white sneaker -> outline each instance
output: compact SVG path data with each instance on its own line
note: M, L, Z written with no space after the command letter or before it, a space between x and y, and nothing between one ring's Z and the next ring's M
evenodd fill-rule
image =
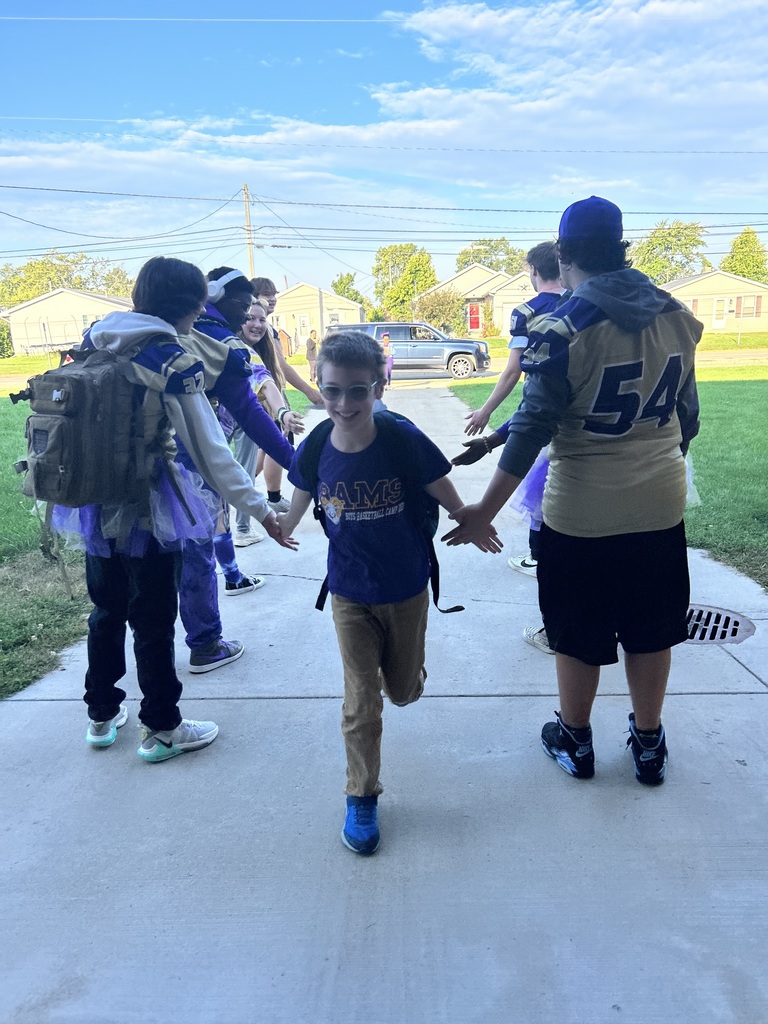
M237 547L246 547L261 542L264 538L264 534L258 532L251 529L249 532L245 533L239 532L235 532L234 539L234 545Z
M544 627L529 626L524 628L523 633L524 640L542 652L553 655L556 653L554 649L550 647Z
M268 501L268 505L272 511L276 513L276 514L290 512L291 502L283 496L276 502Z
M89 721L86 737L87 742L91 745L97 747L105 747L113 744L117 737L117 729L123 726L128 718L128 712L125 706L121 705L118 715L111 719L104 722Z
M212 743L218 734L218 727L215 723L208 721L183 720L173 731L154 731L142 726L142 741L137 753L144 759L151 762L159 762L187 752L199 749Z
M536 578L537 574L537 568L538 562L528 556L513 556L508 559L508 564L510 568L530 576Z

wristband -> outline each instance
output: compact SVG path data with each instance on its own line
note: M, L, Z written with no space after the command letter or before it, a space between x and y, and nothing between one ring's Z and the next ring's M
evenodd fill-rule
M284 406L279 409L276 417L280 425L282 426L285 417L290 410L287 406Z
M493 450L490 444L489 436L483 436L482 439L486 450L486 454L490 454Z

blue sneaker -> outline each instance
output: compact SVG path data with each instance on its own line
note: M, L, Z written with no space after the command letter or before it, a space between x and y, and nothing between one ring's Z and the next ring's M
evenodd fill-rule
M377 850L380 840L380 834L377 817L377 801L378 797L374 795L361 797L347 796L346 800L347 808L344 826L341 836L343 844L354 852L363 855L371 855Z

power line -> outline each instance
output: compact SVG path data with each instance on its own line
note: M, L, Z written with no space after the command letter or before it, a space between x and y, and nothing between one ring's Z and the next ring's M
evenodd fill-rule
M342 209L432 211L440 212L542 214L561 215L563 208L550 209L538 208L473 207L384 204L315 202L280 199L266 196L262 198L274 205L283 205L313 208ZM29 191L116 197L121 198L141 198L177 201L196 201L226 203L232 200L219 197L135 193L111 191L0 184L0 188L21 191ZM697 216L768 217L768 211L762 211L648 210L622 210L624 216L659 216L664 217Z

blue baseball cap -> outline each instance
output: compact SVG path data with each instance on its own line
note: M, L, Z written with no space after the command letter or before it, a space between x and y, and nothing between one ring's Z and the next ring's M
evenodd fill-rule
M621 241L623 236L622 212L616 205L603 198L592 196L590 198L574 203L567 208L562 215L559 227L558 238L564 241L575 240L598 240Z

